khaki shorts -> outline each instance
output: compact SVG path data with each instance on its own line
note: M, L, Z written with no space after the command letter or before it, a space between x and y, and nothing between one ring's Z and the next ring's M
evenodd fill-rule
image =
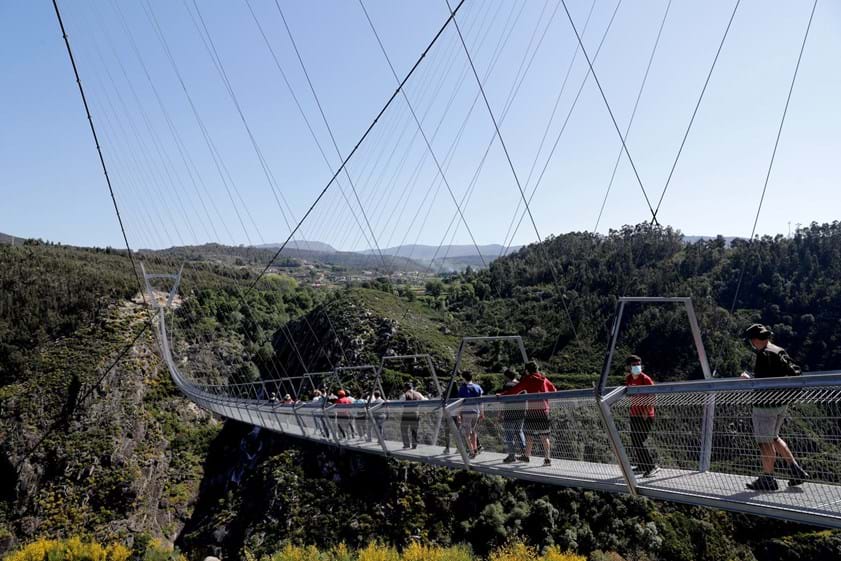
M752 416L754 437L758 443L768 443L772 442L779 437L779 432L785 419L786 407L781 405L780 407L757 407L753 408Z

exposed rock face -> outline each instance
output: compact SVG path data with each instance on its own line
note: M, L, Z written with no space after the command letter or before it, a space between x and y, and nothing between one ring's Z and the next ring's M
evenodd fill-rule
M275 334L274 344L278 360L287 366L287 371L293 375L304 374L289 338L293 338L298 350L309 361L308 368L309 372L327 371L338 365L378 365L383 355L430 354L437 369L444 373L451 369L459 339L451 334L453 320L425 307L407 302L392 294L370 289L354 289L337 293L332 299L301 318L289 323L286 329Z
M27 371L20 373L15 383L0 388L0 497L6 513L0 520L0 552L32 538L91 534L100 541L120 540L129 544L139 535L172 544L191 512L203 471L204 454L221 423L179 396L161 364L152 332L147 329L113 370L104 373L148 319L142 307L128 303L111 309L103 321L79 330L73 337L44 345Z

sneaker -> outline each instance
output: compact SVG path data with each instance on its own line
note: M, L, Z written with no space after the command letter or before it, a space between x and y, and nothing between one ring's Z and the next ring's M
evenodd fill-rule
M645 468L641 466L633 466L632 468L632 472L636 475L640 475L646 472Z
M474 459L476 456L476 452L472 452L472 451L468 453L468 457L471 459Z
M451 452L449 447L448 447L443 450L442 454L449 455Z
M746 484L746 487L751 490L760 491L769 491L778 489L778 484L772 475L767 474L763 474L753 482Z
M407 445L405 445L401 448L403 449L406 450L404 449L408 449L411 447Z
M805 471L800 465L796 463L792 463L789 467L792 474L792 478L789 481L787 485L791 487L800 485L806 480L810 479L810 474Z
M517 461L528 463L530 460L530 458L528 456L522 455L518 457L517 456Z
M543 464L543 466L550 466L551 464L551 459L547 458L545 458Z
M418 445L417 444L413 444L411 448L413 449L417 449Z
M511 454L502 459L503 463L511 463L515 462L517 458L512 454Z
M659 466L655 465L646 471L642 474L642 477L647 478L654 476L656 474L662 470Z

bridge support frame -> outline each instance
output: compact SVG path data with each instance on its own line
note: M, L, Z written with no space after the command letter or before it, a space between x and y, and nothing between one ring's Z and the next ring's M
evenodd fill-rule
M704 379L708 380L713 378L693 304L690 297L620 297L617 302L617 306L613 326L612 324L610 342L606 353L603 368L596 391L597 399L602 400L605 396L605 392L609 375L611 370L622 319L627 303L655 304L674 303L683 305L686 311L692 337L697 353ZM705 401L701 432L701 439L699 463L699 471L703 472L708 470L710 466L715 412L715 396L710 396Z

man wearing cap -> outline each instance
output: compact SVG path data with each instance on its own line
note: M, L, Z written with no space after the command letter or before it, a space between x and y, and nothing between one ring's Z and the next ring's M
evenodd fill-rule
M751 490L765 491L779 489L774 474L774 466L777 454L788 464L791 475L788 486L798 486L811 477L797 462L784 440L780 438L779 433L785 418L786 408L784 403L769 401L759 401L754 404L752 414L754 437L759 445L763 472L758 479L746 485ZM745 332L745 337L750 343L756 355L754 370L754 377L761 378L800 376L801 370L792 360L784 349L770 342L772 332L762 324L753 324ZM751 378L749 374L745 372L740 377Z

